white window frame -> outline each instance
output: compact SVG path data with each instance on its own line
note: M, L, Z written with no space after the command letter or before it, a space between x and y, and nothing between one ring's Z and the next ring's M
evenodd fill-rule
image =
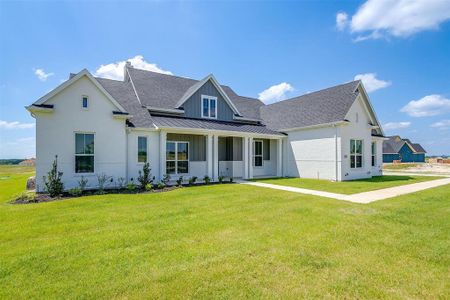
M146 136L138 136L137 139L137 163L140 164L144 164L148 162L148 137ZM139 159L139 138L145 138L146 140L146 158L145 162L140 162Z
M362 169L364 166L364 140L362 139L350 139L350 151L349 155L350 159L350 168L353 169ZM357 153L356 152L357 147L356 146L356 142L359 141L361 142L361 154ZM356 157L359 157L357 156L361 156L361 165L359 168L357 165L357 161ZM354 141L355 153L352 154L352 150L351 147L352 141ZM354 167L351 166L352 158L353 155L355 157L355 161Z
M377 162L376 159L376 149L377 151L376 147L376 145L377 147L376 142L372 142L371 145L371 163L372 167L375 167Z
M82 95L81 100L81 108L84 110L88 110L89 108L89 96L85 95ZM84 98L88 99L87 100L87 105L85 108L83 105Z
M263 168L264 166L264 144L263 140L253 140L253 167L258 168ZM256 151L255 143L261 143L261 154L256 155L255 151ZM256 166L256 157L261 157L261 166Z
M217 119L217 115L218 105L217 97L213 96L203 95L201 95L201 114L202 118L215 119ZM203 106L204 99L208 99L208 115L206 116L204 115ZM215 102L215 116L213 117L210 116L211 109L210 109L212 100L213 101Z
M79 176L84 175L92 175L95 173L96 167L95 151L96 147L95 144L96 136L95 132L87 132L77 131L75 132L74 133L74 158L74 174ZM94 138L94 150L92 154L77 154L76 151L76 135L78 134L84 134L82 135L92 134ZM79 156L93 156L94 158L93 171L91 172L76 172L76 157Z
M190 162L189 158L190 154L190 146L188 141L175 141L169 140L167 141L166 142L166 150L164 154L165 156L166 154L166 164L165 169L166 167L166 173L170 175L188 175L190 171ZM178 144L182 144L181 143L187 144L188 153L187 158L187 160L178 160ZM167 144L169 143L174 143L175 145L175 158L176 159L172 160L167 159ZM187 161L188 163L188 172L186 173L178 173L178 162L181 161ZM167 172L167 162L173 162L171 161L175 162L175 173L170 174L168 173Z

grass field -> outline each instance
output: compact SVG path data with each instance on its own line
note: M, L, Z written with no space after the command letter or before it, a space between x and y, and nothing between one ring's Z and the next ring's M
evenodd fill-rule
M405 170L410 168L414 168L418 166L420 164L414 163L402 163L398 164L383 164L383 169L390 170Z
M384 176L378 176L368 179L364 179L340 182L334 182L327 180L323 180L300 178L278 178L256 179L254 181L279 185L303 188L343 194L352 194L386 188L415 183L434 180L442 177L426 176Z
M0 299L59 298L131 298L368 298L446 298L450 293L450 223L448 218L450 211L450 185L366 205L355 204L312 196L240 185L220 185L185 188L158 194L92 196L37 204L13 205L6 202L8 197L20 190L29 174L23 175L2 168L1 175L10 178L0 180L2 199L0 206Z

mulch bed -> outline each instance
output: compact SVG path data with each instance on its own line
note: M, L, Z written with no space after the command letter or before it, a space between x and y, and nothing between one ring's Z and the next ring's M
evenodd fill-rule
M103 193L101 193L97 190L89 190L85 191L82 195L78 197L70 195L69 193L65 192L61 196L53 198L47 194L43 193L36 193L34 199L30 200L26 200L18 198L10 202L12 204L24 204L41 203L55 201L63 200L74 199L84 196L102 195L115 194L147 194L167 192L178 189L188 187L203 186L210 185L227 184L231 184L236 183L227 181L220 183L216 182L207 184L203 183L198 183L190 185L188 184L184 184L180 186L168 186L162 189L155 188L149 191L137 189L133 191L127 190L126 188L122 189L105 189Z

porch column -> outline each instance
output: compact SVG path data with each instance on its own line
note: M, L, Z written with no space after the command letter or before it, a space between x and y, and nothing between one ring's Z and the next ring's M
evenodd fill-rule
M242 153L244 168L243 177L244 179L248 179L249 164L248 145L248 137L243 137L243 146L242 151L243 149L243 155Z
M277 142L277 177L281 177L282 175L282 139L278 139Z
M243 137L242 140L242 158L244 161L244 179L248 179L248 137Z
M251 179L253 178L253 137L251 137L250 136L248 145L249 151L248 150L249 161L248 178Z
M159 174L160 180L162 179L166 172L166 148L167 132L161 131L160 132L160 163Z
M209 134L206 136L207 142L206 146L207 150L207 157L206 155L207 163L207 174L211 179L213 176L213 135Z
M214 181L218 181L219 172L218 167L219 169L218 152L218 142L219 136L215 135L213 137L213 173L212 180Z

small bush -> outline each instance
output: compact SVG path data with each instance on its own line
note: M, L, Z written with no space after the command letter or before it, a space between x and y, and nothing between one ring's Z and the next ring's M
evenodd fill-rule
M68 190L69 195L74 196L72 197L77 197L81 196L83 191L82 190L81 188L77 187L76 188L72 188Z
M221 174L218 178L219 183L223 183L223 181L225 177L222 175Z
M171 176L168 174L166 174L162 177L164 178L160 181L163 183L165 184L163 185L167 185L171 179Z
M27 191L23 192L18 196L15 199L15 201L25 202L30 203L37 202L36 195L36 193L34 192L30 192Z
M161 182L160 181L157 185L157 188L160 189L164 189L166 187L165 183Z
M143 166L142 172L140 169L139 172L138 181L139 181L141 188L145 189L147 185L148 184L153 182L153 180L151 178L151 170L150 165L149 163L145 163Z
M86 177L85 179L83 175L80 180L78 182L78 187L81 191L82 192L84 191L87 185L88 181L88 180Z
M57 167L57 155L56 155L52 165L52 169L49 171L47 176L43 176L43 180L46 187L46 191L48 192L49 196L53 198L59 196L63 193L64 189L64 185L62 182L61 178L63 174L63 172L58 172Z
M108 176L104 173L97 175L98 183L98 194L104 194L104 190L106 186L106 183L112 179L113 178Z
M126 188L127 188L128 191L132 192L136 190L136 186L135 184L131 182L132 183L128 183Z
M125 178L123 177L119 177L117 180L117 185L118 189L123 189L125 186Z
M191 185L195 184L196 180L197 180L197 176L194 176L190 178L189 181L189 185Z
M207 176L204 176L203 181L204 179L205 184L208 185L209 184L211 180L209 176L205 175Z
M230 177L229 182L232 183L233 183L233 179L234 178Z
M145 189L147 191L152 191L153 189L153 185L151 183L147 183L149 184L146 184Z
M177 186L180 187L182 186L183 178L183 176L180 176L176 181Z

